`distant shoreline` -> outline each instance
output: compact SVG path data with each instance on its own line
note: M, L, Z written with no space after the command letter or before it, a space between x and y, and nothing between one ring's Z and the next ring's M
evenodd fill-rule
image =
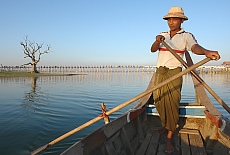
M5 71L7 72L3 71L5 72L0 72L0 78L3 77L32 77L47 76L67 76L82 75L88 75L86 74L69 74L53 73L38 73L22 72L13 72Z

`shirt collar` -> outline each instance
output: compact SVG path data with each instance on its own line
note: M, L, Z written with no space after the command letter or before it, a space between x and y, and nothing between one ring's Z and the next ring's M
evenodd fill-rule
M185 31L183 30L185 29L181 28L182 29L175 34L183 33ZM170 30L169 29L168 34L170 34Z

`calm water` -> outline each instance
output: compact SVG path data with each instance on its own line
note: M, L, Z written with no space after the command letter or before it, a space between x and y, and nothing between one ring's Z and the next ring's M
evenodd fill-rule
M0 128L0 154L7 155L17 155L28 154L32 151L48 143L63 134L73 129L95 117L101 114L100 105L103 101L109 110L141 93L145 90L152 76L152 73L146 73L137 72L135 73L91 73L87 75L67 76L40 77L38 78L25 77L11 78L0 78ZM226 74L203 74L202 77L217 94L230 106L230 75ZM103 124L103 119L95 124L73 135L43 151L42 154L58 154L70 146L75 142ZM194 91L190 75L184 76L184 83L182 93L182 102L195 102ZM226 117L230 118L229 114L214 100L216 99L210 98L216 106ZM132 106L132 105L110 116L111 120L121 114Z

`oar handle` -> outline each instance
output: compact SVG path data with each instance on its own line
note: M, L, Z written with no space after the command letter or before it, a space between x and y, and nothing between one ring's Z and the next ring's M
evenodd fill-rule
M206 89L217 101L221 104L228 113L230 113L230 109L226 103L210 88L198 74L193 70L192 69L191 73ZM177 54L174 51L166 42L162 40L161 43L170 51L185 68L188 68L188 66L186 62ZM211 61L211 58L210 59Z

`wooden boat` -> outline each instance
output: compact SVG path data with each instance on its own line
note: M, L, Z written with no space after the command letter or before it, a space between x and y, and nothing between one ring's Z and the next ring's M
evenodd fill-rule
M142 96L137 104L131 109L113 121L106 124L73 145L62 153L62 155L164 155L166 134L159 135L157 131L161 126L160 120L157 111L155 110L152 89L157 86L153 86L154 74L145 93L143 93L137 97ZM205 92L204 85L192 76L196 93L196 103L180 103L180 118L178 124L179 126L173 136L173 142L176 150L170 154L179 155L226 155L230 154L230 123L229 119L223 116L213 105ZM187 62L192 66L191 58L187 56ZM105 117L108 113L104 112ZM133 99L130 103L137 99Z
M129 111L115 120L98 129L66 150L62 155L104 155L149 155L162 155L164 154L166 135L159 135L157 131L161 126L160 120L154 107L153 95L151 94L141 98L137 105L136 105ZM180 103L180 113L179 126L174 134L174 139L175 151L171 154L180 155L211 155L226 155L230 154L230 121L221 114L213 105L207 95L202 85L194 78L194 84L196 92L196 97L197 99L196 103ZM153 77L147 89L153 88Z

